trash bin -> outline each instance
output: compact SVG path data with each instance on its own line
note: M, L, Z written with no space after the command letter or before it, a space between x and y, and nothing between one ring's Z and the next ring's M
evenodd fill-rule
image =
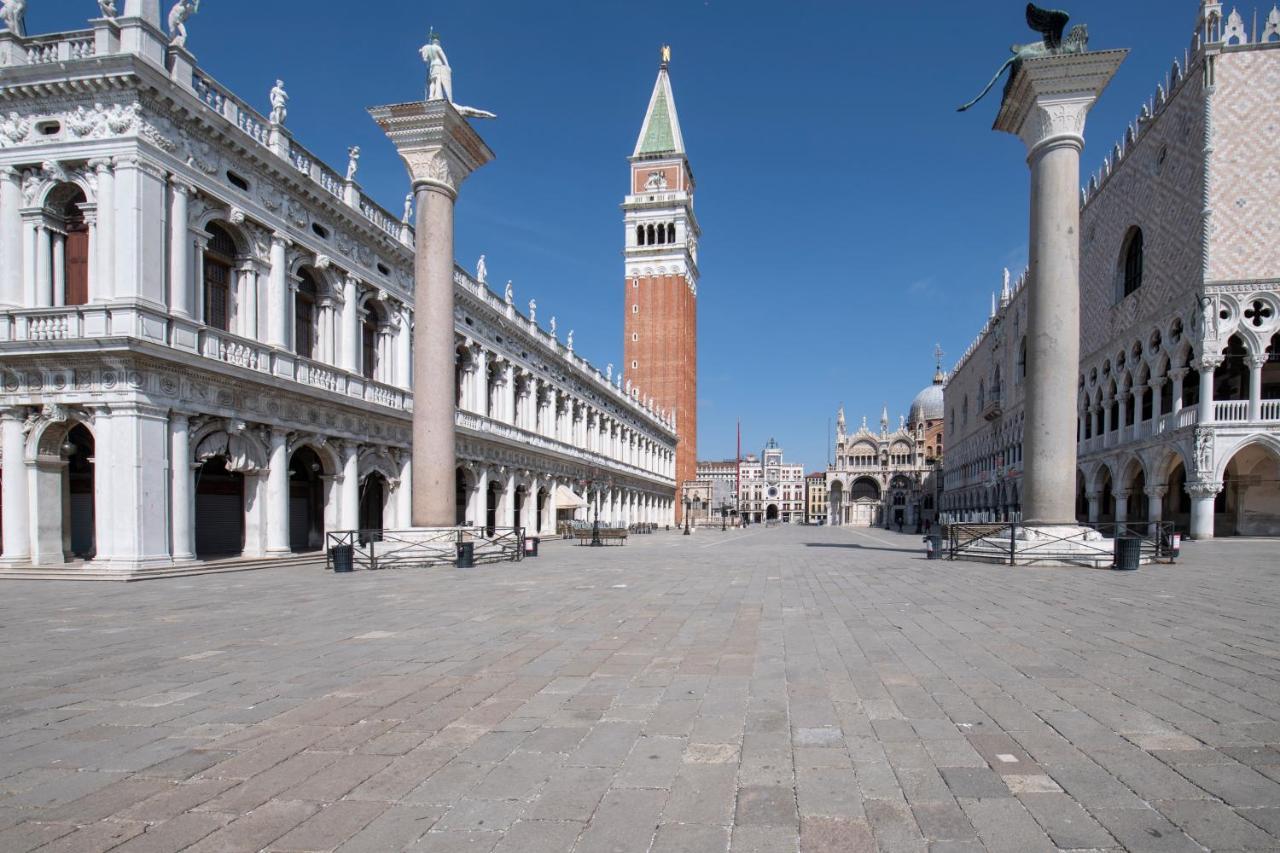
M470 541L466 541L458 543L456 565L457 568L470 568L474 567L474 542Z
M539 557L539 552L540 537L526 537L524 541L524 555L527 557Z
M1135 570L1139 567L1141 552L1142 539L1134 537L1118 537L1115 541L1113 570Z
M334 573L341 573L352 572L354 567L354 547L350 544L333 546L328 550Z
M926 543L927 553L928 560L937 560L941 559L942 540L940 535L931 534L924 537Z

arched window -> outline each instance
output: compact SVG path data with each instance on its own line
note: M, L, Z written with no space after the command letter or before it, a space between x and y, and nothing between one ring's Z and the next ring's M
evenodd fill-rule
M637 225L636 230L636 237L637 245L645 245L645 230L643 225Z
M1143 231L1135 226L1130 231L1126 239L1123 257L1123 284L1122 295L1126 297L1134 292L1141 286L1143 278L1144 254L1144 244Z
M667 243L672 244L676 243L676 237L675 224L670 222L667 226Z
M372 311L367 311L362 324L362 374L367 380L375 380L378 364L378 352L377 348L378 336L378 324L376 316Z
M666 227L660 223L657 226L657 244L666 244Z
M299 272L299 280L295 296L295 350L299 356L310 359L315 357L315 328L316 302L319 290L313 275L309 270L304 269Z
M83 190L75 184L62 184L50 193L47 206L53 217L55 249L50 268L53 272L55 286L61 279L61 292L54 295L55 304L69 305L82 305L88 302L89 238L88 226L80 206L87 201ZM59 248L56 241L64 241Z
M219 225L210 223L207 228L210 239L203 256L204 290L204 321L208 326L225 331L229 329L232 272L237 250L234 240L228 232Z
M657 242L656 237L655 226L651 223L647 229L648 238L647 243L649 245L653 245Z

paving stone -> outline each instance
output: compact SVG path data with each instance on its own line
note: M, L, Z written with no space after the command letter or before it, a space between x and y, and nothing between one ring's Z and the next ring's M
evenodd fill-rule
M800 853L873 853L877 848L875 840L867 821L838 818L818 817L809 818L802 819L800 839Z
M976 833L969 819L954 800L943 802L925 802L911 805L912 814L921 833L928 841L951 840L963 840L976 839Z
M1035 853L1042 851L1053 853L1056 849L1039 825L1017 799L973 799L963 798L958 801L987 849L993 853Z
M1060 793L1030 793L1019 795L1019 799L1047 834L1057 847L1064 849L1099 849L1112 847L1117 844L1110 834L1104 829L1070 796Z
M797 826L798 822L796 796L793 788L781 786L764 786L754 785L741 787L738 792L735 814L735 823L741 825Z
M609 769L588 767L578 768L569 767L561 770L543 789L529 810L528 817L539 820L567 820L585 822L589 820L612 783L615 772Z
M1137 809L1092 809L1091 814L1119 843L1125 850L1137 853L1165 853L1169 851L1203 851L1202 847L1157 812L1149 807Z
M724 853L729 849L730 831L726 826L680 823L666 823L658 828L650 853Z
M171 853L185 849L226 825L232 819L226 815L203 813L185 813L161 823L148 826L146 830L119 846L111 848L112 853Z
M249 850L262 850L308 818L320 808L316 804L293 801L271 801L253 812L215 831L187 849L191 853L242 853Z
M1205 800L1185 800L1181 801L1161 801L1152 804L1156 809L1195 841L1212 850L1239 849L1263 849L1270 846L1280 847L1277 840L1224 804Z
M312 851L329 851L340 845L365 827L388 807L385 803L353 801L345 801L329 804L270 845L270 851L281 853L308 853Z
M526 820L522 819L513 824L503 836L495 849L495 853L564 853L573 849L576 840L584 828L584 824L572 821L558 821Z
M730 847L731 853L795 853L799 848L799 840L796 828L789 826L762 826L737 824L732 829Z
M604 797L590 823L580 837L574 852L579 853L645 853L649 850L659 823L659 818L667 800L667 791L648 789L613 790Z
M952 795L957 798L972 798L976 799L997 798L1006 798L1012 796L1011 792L999 775L987 768L953 767L946 767L939 770L941 775Z
M429 831L446 811L446 807L430 805L395 804L390 806L372 821L357 832L338 848L338 853L382 853L401 849L415 842Z

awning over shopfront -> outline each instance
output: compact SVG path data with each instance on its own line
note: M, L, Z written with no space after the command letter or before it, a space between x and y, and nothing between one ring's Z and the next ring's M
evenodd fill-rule
M583 498L575 493L566 486L561 484L556 487L556 505L558 510L563 509L573 509L584 508L588 506L588 502Z

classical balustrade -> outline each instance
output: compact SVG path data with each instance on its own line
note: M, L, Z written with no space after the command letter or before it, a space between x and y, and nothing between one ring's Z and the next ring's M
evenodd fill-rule
M89 304L59 308L24 309L0 311L0 342L91 340L131 337L170 347L175 351L190 355L193 346L176 344L175 340L189 339L189 335L175 333L176 321L166 314L142 306ZM403 411L412 410L411 394L405 390L274 348L259 341L205 326L196 326L194 352L203 358L249 370L279 379L290 379L304 385ZM190 329L190 325L184 322L183 329Z
M1280 421L1280 400L1263 400L1261 406L1261 419L1264 421Z
M1248 420L1248 408L1249 404L1247 400L1237 401L1218 401L1214 403L1215 415L1215 421L1220 423L1229 422L1242 422Z
M271 151L272 127L268 119L210 77L197 70L192 72L191 86L197 97L209 107L232 123L260 145ZM306 176L335 198L345 203L345 177L327 166L318 158L290 137L287 141L287 159L299 173ZM350 205L380 230L399 241L401 229L399 221L369 198L361 193L358 204ZM93 44L91 35L88 48L92 51Z
M580 460L585 466L596 466L616 472L650 480L655 480L667 485L674 485L673 477L650 471L634 465L622 462L568 443L553 439L486 417L457 409L455 416L456 426L478 433L508 440L523 445Z
M26 46L27 63L33 65L88 58L95 55L95 44L93 31L77 31L34 37L28 40Z

